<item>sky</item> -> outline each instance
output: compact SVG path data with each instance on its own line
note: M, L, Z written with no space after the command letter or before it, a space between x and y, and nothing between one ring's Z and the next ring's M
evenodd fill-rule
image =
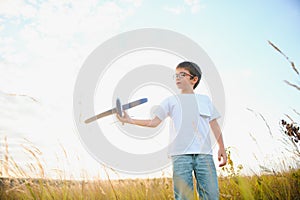
M225 145L232 147L233 158L237 164L241 164L250 171L259 171L259 166L271 163L276 166L286 154L281 153L284 148L278 140L281 136L279 122L287 114L299 122L299 116L293 110L300 111L299 91L283 82L285 79L300 86L299 77L292 69L287 60L268 44L268 40L278 46L296 65L300 70L300 25L300 3L296 0L237 1L171 0L165 1L151 0L83 1L55 0L51 1L23 0L10 1L6 0L0 2L0 131L2 149L4 153L4 138L7 137L10 154L25 167L28 162L36 162L24 150L24 146L35 146L40 149L39 156L51 176L59 176L56 169L71 171L74 177L82 176L83 171L92 176L103 176L102 166L97 163L81 144L73 118L73 93L76 79L84 62L93 50L107 40L121 33L142 28L157 28L171 30L187 36L202 47L215 64L222 80L226 97L226 111L222 128ZM151 101L142 108L146 110L160 102L165 91L158 87L138 91L133 96L146 95ZM204 80L195 92L209 94ZM95 104L95 112L106 110L108 105ZM263 115L271 128L273 139L270 135L265 123L258 113ZM110 126L114 127L114 117L103 120ZM143 117L142 109L132 114ZM116 176L130 176L120 173ZM122 146L122 141L118 141L118 145ZM112 100L108 94L107 101ZM156 62L164 63L162 59ZM160 170L156 175L162 175ZM95 98L99 98L96 93Z

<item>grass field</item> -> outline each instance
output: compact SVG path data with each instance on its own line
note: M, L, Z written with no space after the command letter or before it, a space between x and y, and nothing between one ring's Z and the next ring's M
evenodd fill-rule
M34 162L27 164L36 173L33 175L26 174L22 167L17 164L9 153L7 140L5 136L3 149L4 155L0 163L0 200L31 199L37 200L48 199L62 200L73 199L97 199L114 200L146 200L144 199L154 200L173 199L173 192L172 179L163 175L159 178L114 180L110 179L106 168L105 171L107 175L106 179L100 178L91 179L88 177L81 177L85 181L68 180L61 175L59 179L35 178L32 177L45 177L45 167L39 159L40 150L33 146L29 147L24 147L24 151L32 157ZM300 169L286 168L283 172L269 171L263 175L241 176L242 165L235 165L231 157L231 148L227 148L228 161L227 165L223 167L219 177L220 199L260 199L265 200L274 199L295 200L300 199ZM194 199L198 199L195 191L194 193Z
M16 179L2 178L1 181L0 199L106 199L120 199L129 200L133 199L142 200L146 199L153 200L173 199L172 182L172 178L139 179L131 180L103 180L81 181L56 180L34 179ZM300 170L290 170L292 171L281 173L275 173L270 175L254 176L231 176L219 178L220 194L220 199L287 199L295 200L300 199Z

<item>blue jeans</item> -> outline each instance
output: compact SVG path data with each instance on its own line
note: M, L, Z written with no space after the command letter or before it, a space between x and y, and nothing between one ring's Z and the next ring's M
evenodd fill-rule
M213 160L212 155L200 154L187 154L185 155L178 155L172 156L173 170L173 177L174 195L176 200L188 200L193 199L194 194L193 189L193 178L192 174L194 173L196 180L198 193L201 199L214 200L219 199L219 194L218 183L215 165Z

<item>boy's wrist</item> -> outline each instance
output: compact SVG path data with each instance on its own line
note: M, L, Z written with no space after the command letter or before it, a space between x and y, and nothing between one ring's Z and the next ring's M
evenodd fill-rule
M222 143L223 144L218 144L219 149L221 150L225 150L224 144Z

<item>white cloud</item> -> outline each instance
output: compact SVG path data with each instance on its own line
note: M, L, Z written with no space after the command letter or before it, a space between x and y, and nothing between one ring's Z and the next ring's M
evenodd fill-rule
M163 8L164 10L176 15L182 14L184 11L184 7L180 6L174 7L166 6Z
M186 12L186 10L189 10L192 14L196 14L197 13L203 8L204 8L204 5L200 4L199 0L184 0L182 5L172 6L168 5L163 7L163 11L164 10L173 14L178 15L182 14Z
M194 6L191 6L191 9L190 7L192 14L198 13L201 7L200 5L192 5Z
M116 30L119 28L119 24L122 19L126 14L126 10L124 10L116 4L112 2L108 2L100 5L93 1L76 1L71 4L71 7L67 7L64 5L58 5L52 2L48 2L41 5L41 7L38 12L36 26L37 31L41 33L48 35L46 36L58 37L62 39L67 40L73 39L74 33L81 32L89 38L94 37L101 37L99 33L107 31Z
M3 37L1 38L0 36L0 54L2 58L7 54L10 54L15 52L15 48L12 47L16 44L15 38L14 40L12 37Z
M22 0L13 0L15 1L7 0L3 0L1 1L0 2L0 15L2 15L9 18L9 17L13 17L20 16L26 18L30 18L34 17L36 13L36 9L32 6L28 4L24 3L26 2Z
M142 0L121 0L121 2L130 3L134 5L136 7L140 7L142 4Z
M190 5L195 5L199 3L199 0L184 0L184 1L186 4L192 6Z
M20 65L28 67L35 67L38 62L40 67L44 67L41 63L48 63L49 61L62 59L66 61L80 60L81 61L99 44L113 35L118 31L120 24L125 18L133 13L132 7L128 6L125 9L113 2L102 3L94 0L86 1L43 1L45 2L30 1L31 5L19 0L18 3L10 3L14 1L7 1L1 2L7 10L0 6L1 14L8 13L6 20L19 21L18 26L12 37L4 36L0 38L0 49L2 64L9 64L17 70L21 70ZM24 16L19 14L16 10L22 9L27 6L36 7L38 8L35 13L35 17L30 20L29 23L23 24L20 21ZM16 28L14 27L10 30L9 24L5 26L1 32L5 34L7 30L10 32ZM131 1L130 5L138 5L142 1ZM64 63L68 66L74 66L73 63ZM8 9L13 7L17 9ZM27 62L29 60L32 62Z
M200 4L199 0L184 0L185 3L188 7L189 5L190 10L192 14L195 14L199 12L201 8L203 8L205 7L201 4Z
M1 59L7 62L12 62L16 64L12 58L16 58L14 54L18 54L22 61L26 60L23 54L30 54L29 59L36 60L51 55L52 58L66 53L66 49L72 48L73 51L82 52L84 57L89 53L98 45L113 35L115 35L119 29L122 21L135 12L136 7L140 1L130 1L129 6L123 7L114 2L101 2L92 0L90 1L47 1L38 3L34 2L33 3L37 9L35 13L35 17L25 23L20 20L24 18L16 13L10 12L10 17L6 18L6 22L11 21L11 24L5 24L3 28L2 33L16 29L13 36L15 42L11 45L0 45ZM28 67L32 64L22 63ZM14 23L14 27L9 27ZM71 58L65 55L66 58ZM24 6L22 2L22 7Z

